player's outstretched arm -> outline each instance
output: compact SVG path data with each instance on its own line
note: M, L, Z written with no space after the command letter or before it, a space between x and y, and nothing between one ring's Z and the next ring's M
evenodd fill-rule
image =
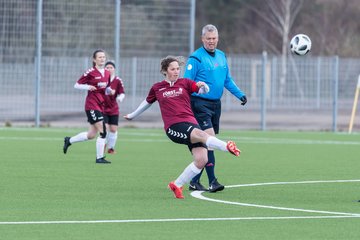
M245 94L244 97L243 95L240 99L241 103L241 105L245 105L247 102L247 98Z
M205 94L209 92L210 90L209 86L204 82L200 81L196 83L196 84L199 89L198 93L201 94Z
M124 118L127 120L131 120L133 119L142 113L149 108L152 104L148 103L145 99L138 107L136 110L131 113L125 115Z
M96 87L86 84L83 84L75 83L74 88L80 90L92 91L96 90Z
M116 101L118 102L122 102L124 100L125 96L125 95L126 94L122 93L120 94L116 97Z

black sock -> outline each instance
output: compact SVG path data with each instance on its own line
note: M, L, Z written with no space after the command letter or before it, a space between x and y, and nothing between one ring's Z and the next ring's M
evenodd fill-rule
M200 173L194 177L193 178L191 181L192 182L199 182L203 171L205 169L202 169Z
M208 164L207 162L205 169L206 167L207 176L208 174L209 184L215 179L215 174L214 170L215 166L215 160L214 151L210 150L212 151L208 151Z

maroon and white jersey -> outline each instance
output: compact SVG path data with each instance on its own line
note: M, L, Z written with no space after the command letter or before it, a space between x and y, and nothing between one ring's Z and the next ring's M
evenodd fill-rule
M119 94L123 94L125 93L124 89L124 85L122 81L119 77L115 77L111 82L110 85L111 89L115 90L115 94L113 95L106 95L105 98L105 103L104 114L109 115L119 115L119 108L116 98Z
M105 69L104 72L104 77L96 67L92 67L83 74L77 82L79 84L85 84L90 85L96 87L96 90L92 91L88 91L88 93L85 102L85 110L97 110L103 112L104 108L104 102L105 90L110 81L110 73L109 71Z
M153 85L148 94L146 101L151 104L157 100L159 103L165 130L169 128L172 124L183 122L188 122L198 124L191 109L190 99L190 95L195 92L198 92L199 88L196 86L196 82L189 79L184 78L180 78L174 83L170 83L164 80Z

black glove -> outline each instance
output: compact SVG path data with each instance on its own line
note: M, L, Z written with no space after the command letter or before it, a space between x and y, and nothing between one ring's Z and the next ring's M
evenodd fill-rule
M241 97L240 100L242 102L241 105L245 105L247 103L247 99L245 95Z

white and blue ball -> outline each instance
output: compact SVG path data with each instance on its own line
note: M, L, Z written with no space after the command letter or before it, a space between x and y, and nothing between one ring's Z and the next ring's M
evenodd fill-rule
M297 34L291 39L290 44L290 49L292 53L302 56L307 54L311 49L311 44L312 46L311 40L307 35L303 34Z

